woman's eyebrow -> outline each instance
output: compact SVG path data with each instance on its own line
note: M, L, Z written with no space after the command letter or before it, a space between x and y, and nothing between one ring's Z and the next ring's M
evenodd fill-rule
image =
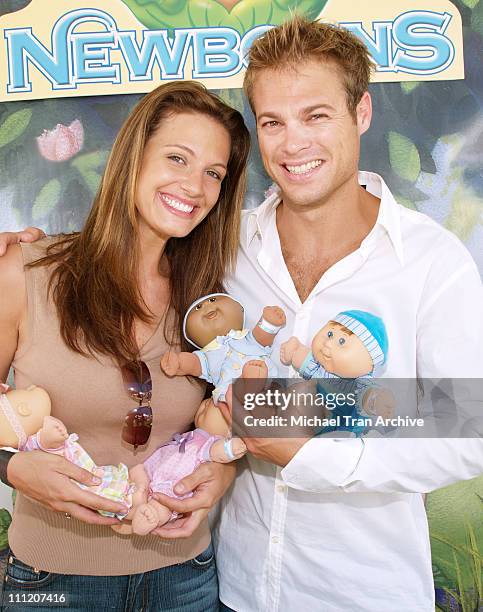
M176 147L180 148L184 150L193 156L195 156L195 152L190 148L188 146L177 143L168 144L170 143L163 145L165 147ZM213 166L217 166L221 167L227 171L227 167L224 163L220 162L216 162L207 165Z

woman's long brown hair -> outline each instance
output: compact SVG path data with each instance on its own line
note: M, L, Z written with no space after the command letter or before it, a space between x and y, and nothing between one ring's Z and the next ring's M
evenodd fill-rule
M170 271L170 303L176 315L174 328L165 327L166 340L171 344L180 342L184 350L190 348L182 336L182 322L185 311L194 300L208 293L222 291L224 274L233 268L238 245L241 211L246 183L246 167L249 150L249 133L239 112L230 107L200 84L193 82L176 82L163 85L146 95L135 107L123 125L115 141L90 213L81 232L63 237L48 248L46 256L30 265L53 265L50 284L59 317L62 338L71 349L82 354L98 353L110 356L120 363L136 358L139 351L134 334L134 320L153 322L153 317L145 305L138 286L138 226L135 202L136 185L146 143L161 122L178 113L199 113L217 120L228 132L231 139L231 151L218 202L203 221L186 237L169 239L165 249Z

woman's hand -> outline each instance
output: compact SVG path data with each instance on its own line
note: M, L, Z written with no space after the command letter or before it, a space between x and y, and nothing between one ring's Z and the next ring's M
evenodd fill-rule
M8 246L14 244L21 242L25 242L27 243L34 242L45 236L45 234L41 229L33 227L29 227L24 230L17 232L0 232L0 256L3 256L6 252Z
M118 519L101 516L95 511L100 510L117 513L125 513L128 509L122 504L111 501L91 492L82 489L69 479L72 479L87 486L99 484L98 479L89 472L79 467L60 456L40 451L17 452L9 461L7 468L8 479L12 486L30 498L39 502L53 511L67 513L71 516L90 524L107 525L119 524Z
M201 465L191 474L180 481L175 487L175 492L180 495L193 491L193 496L184 500L180 500L161 494L154 494L153 497L170 509L184 515L184 516L156 529L151 533L167 539L186 538L191 536L208 514L210 510L224 494L234 479L236 469L234 464L220 464L209 462Z

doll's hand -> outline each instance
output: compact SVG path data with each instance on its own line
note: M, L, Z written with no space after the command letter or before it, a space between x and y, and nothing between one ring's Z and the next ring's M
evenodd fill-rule
M368 415L381 416L385 419L390 418L395 414L395 399L392 393L386 389L372 388L364 395L363 402L363 409Z
M160 364L162 371L168 376L176 376L180 367L180 362L178 354L172 351L169 351L162 356Z
M293 357L295 352L301 345L300 341L295 337L291 337L289 340L283 343L280 348L280 358L281 362L285 365L291 365Z
M221 439L217 441L211 446L210 453L211 460L218 463L228 463L242 457L246 452L247 448L244 442L239 438L232 438L229 442L233 457L228 456L225 451L225 440Z
M284 326L286 322L286 316L282 308L275 306L266 306L263 310L263 317L267 322L277 326Z
M57 418L50 416L46 416L44 419L43 426L39 433L40 445L45 449L55 449L61 447L68 437L68 433L64 424Z

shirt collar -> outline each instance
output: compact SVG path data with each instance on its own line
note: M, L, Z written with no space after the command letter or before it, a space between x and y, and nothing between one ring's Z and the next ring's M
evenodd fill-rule
M364 241L363 245L372 242L376 235L376 228L382 227L390 239L395 252L401 264L404 264L402 239L400 223L400 206L396 201L382 178L376 173L361 171L359 175L359 184L364 185L368 192L380 199L380 205L376 224ZM254 237L258 234L262 237L268 226L270 220L281 200L279 187L273 184L265 194L266 198L262 204L250 212L247 220L246 237L247 246L249 246Z

